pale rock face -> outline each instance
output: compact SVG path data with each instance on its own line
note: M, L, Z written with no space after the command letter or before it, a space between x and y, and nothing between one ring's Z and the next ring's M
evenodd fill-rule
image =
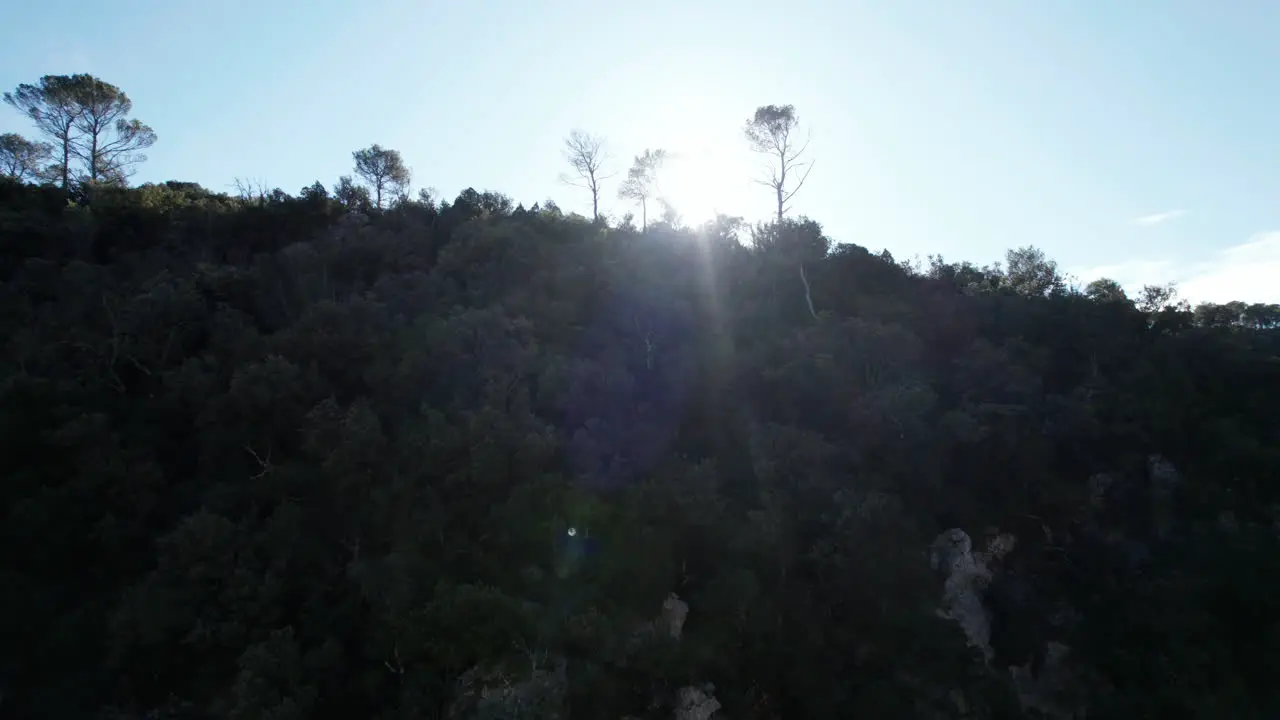
M474 667L459 678L459 693L447 715L450 720L510 720L522 718L541 720L560 718L566 715L564 708L568 685L566 660L558 659L551 663L537 662L526 668L487 665ZM708 683L700 686L686 686L677 692L674 720L710 720L722 706L714 696L714 686ZM643 624L637 631L633 643L664 633L679 641L690 607L673 592L664 600L660 617Z
M983 595L1001 561L1016 545L1016 537L988 528L991 537L985 551L974 551L971 538L962 529L954 528L940 534L930 546L930 565L945 575L942 601L937 612L940 617L954 620L961 628L971 646L978 648L989 663L994 654L990 645L991 618L983 602ZM1022 708L1056 720L1067 720L1084 716L1085 709L1076 695L1090 672L1069 660L1070 648L1061 642L1049 641L1042 666L1033 674L1031 665L1004 668ZM1084 514L1088 534L1109 546L1125 550L1133 567L1139 567L1146 559L1150 539L1129 537L1120 529L1099 527L1098 516L1124 480L1108 473L1098 473L1088 479L1089 504ZM1173 528L1173 501L1183 481L1175 466L1164 455L1152 454L1147 457L1147 483L1145 489L1150 498L1156 540L1167 538ZM1056 629L1068 628L1081 620L1073 609L1063 602L1049 611L1048 622ZM1234 532L1240 522L1228 511L1222 511L1217 519L1220 528L1228 532ZM1280 504L1274 507L1274 530L1280 536ZM956 703L957 711L964 713L962 695ZM1046 529L1046 542L1053 542Z
M632 642L643 642L648 638L652 638L666 634L678 642L682 636L683 626L689 614L689 606L674 592L670 592L663 603L661 613L658 617L645 623L638 628ZM686 686L677 692L675 707L675 720L709 720L722 706L714 696L714 686L708 683L700 686ZM660 699L654 698L655 706Z
M683 625L687 617L689 610L688 604L684 602L674 593L670 593L663 605L662 619L672 638L678 641L681 637Z
M962 529L954 528L939 535L930 548L931 566L946 573L942 605L938 612L941 617L954 620L960 625L970 645L979 649L988 662L993 654L990 644L990 619L982 601L982 594L991 580L991 564L1003 558L1016 544L1016 537L1003 533L992 538L986 552L973 553L971 538Z
M981 599L999 562L1016 546L1017 538L1010 534L996 534L989 540L986 552L973 552L971 539L962 529L954 528L939 535L930 548L931 566L946 573L942 602L938 614L959 624L971 646L981 650L985 659L990 662L994 654L990 644L991 618ZM1007 667L1014 690L1023 709L1037 711L1047 717L1064 720L1075 716L1059 699L1071 690L1074 677L1066 662L1070 647L1058 642L1049 642L1046 649L1045 661L1038 674L1033 675L1030 663L1023 667ZM1062 625L1070 621L1068 608L1058 608ZM963 715L964 699L962 693L959 700L952 700Z
M507 720L519 718L555 719L561 718L567 686L566 665L561 661L550 667L535 667L522 676L494 668L473 668L459 678L460 693L449 710L448 717L458 720Z
M675 720L710 720L722 705L715 698L713 694L714 690L713 686L708 685L701 688L694 686L686 686L679 691L675 715Z
M632 644L644 642L651 638L666 635L677 641L682 637L682 631L689 612L689 605L681 600L676 593L671 592L664 601L659 616L638 626L631 639Z

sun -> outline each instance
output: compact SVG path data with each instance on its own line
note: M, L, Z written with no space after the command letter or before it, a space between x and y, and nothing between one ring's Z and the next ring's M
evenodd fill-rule
M711 152L695 151L673 151L658 174L657 197L669 203L678 213L683 224L695 227L707 221L714 219L717 213L732 214L741 194L737 186L741 184Z

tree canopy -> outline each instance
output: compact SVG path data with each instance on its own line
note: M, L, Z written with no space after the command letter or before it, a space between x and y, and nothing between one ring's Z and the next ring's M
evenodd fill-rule
M802 143L793 136L799 125L799 118L795 106L789 105L767 105L759 107L745 125L744 133L752 150L765 155L769 158L769 170L766 179L755 181L774 190L776 205L776 217L780 222L789 208L788 203L801 188L812 170L812 161L800 159L808 148L808 139Z
M376 143L367 148L353 152L356 174L372 188L375 208L383 208L384 194L391 198L399 199L407 194L411 177L410 172L398 151L381 147Z
M0 136L0 176L21 182L37 182L44 179L48 174L49 163L51 159L51 147L48 143L32 142L15 133L6 133Z
M398 154L375 145L355 157L361 179L228 195L192 183L98 184L88 205L79 189L0 178L0 587L0 711L21 718L699 718L1273 717L1280 705L1271 662L1280 646L1280 305L1177 303L1172 288L1145 288L1135 303L1111 280L1076 288L1037 247L1012 249L1001 267L930 258L927 269L830 238L815 219L786 216L755 225L724 215L704 225L611 223L469 187L452 200L400 191ZM624 183L645 213L662 152L646 151ZM32 96L55 110L60 81L48 80Z
M665 149L647 149L641 154L636 156L624 182L619 186L618 197L638 203L641 210L641 230L647 228L647 216L648 202L656 197L659 171L668 158Z
M30 120L39 132L49 139L54 165L40 174L58 179L63 188L70 188L73 182L94 185L101 183L123 184L136 164L147 159L141 152L156 142L156 133L138 120L127 117L132 110L132 101L119 88L89 74L72 75L45 75L37 84L21 84L12 92L4 93L4 100ZM72 161L79 161L83 166L77 173Z

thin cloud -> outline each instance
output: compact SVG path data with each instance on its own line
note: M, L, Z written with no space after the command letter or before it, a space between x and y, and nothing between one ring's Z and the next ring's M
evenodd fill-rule
M1166 211L1139 217L1135 219L1135 223L1140 225L1149 226L1160 224L1179 217L1186 214L1186 210L1180 209Z
M1255 234L1245 242L1225 248L1206 261L1183 265L1166 259L1137 259L1120 263L1081 269L1073 273L1085 283L1103 277L1117 280L1132 297L1145 284L1157 285L1174 282L1178 285L1179 297L1193 304L1204 302L1224 303L1237 300L1252 303L1267 303L1280 302L1280 284L1276 280L1280 275L1280 230Z
M1086 283L1095 279L1106 278L1114 280L1127 289L1131 290L1140 288L1144 285L1150 284L1154 285L1163 284L1176 280L1178 276L1178 269L1173 262L1166 260L1144 260L1138 259L1123 262L1074 270L1071 272Z
M1247 242L1224 249L1212 261L1198 265L1179 285L1180 294L1191 301L1226 302L1236 300L1253 303L1271 303L1280 301L1280 284L1276 283L1280 275L1280 230L1256 234Z

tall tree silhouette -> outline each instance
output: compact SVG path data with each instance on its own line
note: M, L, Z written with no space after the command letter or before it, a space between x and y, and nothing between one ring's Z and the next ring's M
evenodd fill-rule
M636 156L625 180L619 188L619 197L635 202L640 206L642 214L642 230L647 228L647 209L648 201L653 198L656 192L658 172L668 156L664 149L647 149L640 155Z
M399 197L407 193L411 175L398 150L382 148L378 143L367 148L353 152L356 174L366 181L373 190L375 207L383 208L384 193Z
M79 90L90 76L45 75L36 84L21 84L12 92L5 92L4 101L15 108L33 122L37 129L51 141L54 147L56 162L55 174L64 188L69 187L75 137L77 133L76 124L84 109L79 97Z
M570 185L586 189L590 192L592 201L593 221L599 221L599 198L601 181L610 178L612 174L605 174L604 165L607 155L603 138L574 129L565 140L564 156L574 174L561 174L561 181Z
M808 140L799 145L793 135L800 122L793 105L766 105L758 108L746 124L744 133L752 149L771 158L768 178L754 180L774 190L776 201L776 215L778 220L782 220L788 208L787 204L802 187L812 168L812 162L799 159L807 148Z
M156 134L151 128L138 120L129 118L133 105L127 95L117 87L94 77L80 75L73 92L81 109L73 122L80 136L73 142L73 152L84 164L86 181L92 184L107 182L121 185L132 174L134 165L147 159L141 152L156 143Z

